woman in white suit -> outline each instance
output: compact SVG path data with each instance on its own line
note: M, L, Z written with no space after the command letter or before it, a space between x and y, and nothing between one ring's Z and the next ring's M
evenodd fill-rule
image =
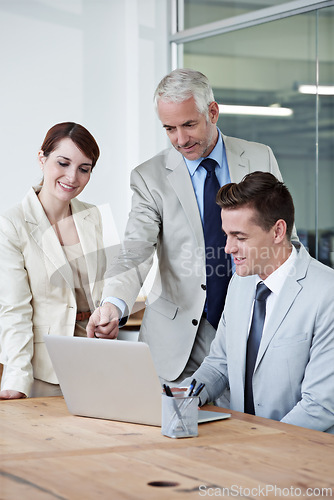
M105 265L101 217L97 207L80 201L76 199L88 183L93 169L99 156L99 148L94 138L83 126L70 122L56 124L48 131L38 155L38 160L43 173L43 180L40 186L32 187L21 203L0 217L0 361L4 366L0 394L0 399L60 395L61 391L44 343L44 335L86 336L85 328L91 311L98 305L101 295Z

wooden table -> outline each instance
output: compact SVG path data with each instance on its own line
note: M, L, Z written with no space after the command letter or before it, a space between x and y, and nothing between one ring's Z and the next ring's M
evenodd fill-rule
M216 498L226 496L256 498L294 498L303 496L309 498L328 498L334 495L334 436L232 411L232 418L200 425L198 438L172 439L162 436L160 428L147 426L72 416L68 411L63 398L53 397L0 402L0 500L61 500L182 499Z

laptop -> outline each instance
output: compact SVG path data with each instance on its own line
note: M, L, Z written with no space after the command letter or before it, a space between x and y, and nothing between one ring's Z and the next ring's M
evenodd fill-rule
M142 342L119 340L97 339L81 337L70 337L46 335L44 340L62 391L68 409L72 414L81 416L113 420L157 426L161 426L161 399L162 389L159 378L155 369L148 345ZM230 414L199 410L199 423L230 418Z

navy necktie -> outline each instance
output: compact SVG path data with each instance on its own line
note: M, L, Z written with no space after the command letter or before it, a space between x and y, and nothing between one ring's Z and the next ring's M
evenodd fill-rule
M225 255L225 250L226 238L222 231L221 210L216 201L216 196L220 186L214 170L218 162L212 159L208 158L201 161L201 164L207 171L204 187L204 209L203 224L206 254L206 291L207 295L206 299L207 319L216 330L219 320L223 310L228 284L231 276L231 268L229 256Z
M255 414L253 396L252 380L256 359L262 335L266 312L266 300L271 292L263 282L259 282L257 286L254 304L252 321L247 344L246 362L245 385L245 405L244 409L245 413Z

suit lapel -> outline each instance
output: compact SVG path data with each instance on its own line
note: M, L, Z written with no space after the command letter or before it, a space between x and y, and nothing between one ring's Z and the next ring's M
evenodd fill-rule
M223 139L225 147L227 162L229 170L231 181L238 183L242 180L244 176L250 172L249 158L244 157L245 152L240 140L226 136L222 134Z
M195 194L189 172L183 159L182 155L173 148L169 152L166 164L166 168L171 171L168 179L176 194L188 219L190 225L194 233L199 246L204 246L204 241L202 223ZM240 140L222 135L226 152L227 161L231 178L231 182L240 182L245 175L250 172L249 159L244 156L244 149Z
M45 257L45 264L48 276L52 283L61 287L61 284L58 278L58 273L60 274L70 288L74 288L73 274L70 266L66 258L59 241L52 226L47 227L46 224L41 224L31 231L31 235L43 252Z
M282 322L292 306L297 296L302 289L302 284L300 281L305 277L310 258L309 257L305 250L297 243L295 244L298 248L298 255L294 267L295 275L287 277L282 290L278 297L274 308L271 313L268 328L265 329L260 345L254 371L255 371L274 336L277 333Z
M63 279L73 291L74 287L73 272L61 246L56 234L36 196L33 187L22 203L26 222L30 225L31 229L30 234L38 246L43 252L45 259L45 265L48 276L51 282L57 286L63 286ZM97 216L91 209L86 209L82 210L83 206L80 201L74 199L71 203L72 212L87 267L88 279L86 294L87 298L93 295L93 290L97 279L98 259L103 257L98 253L104 249L97 248L98 237L97 232L98 225ZM90 307L94 309L96 305L90 304Z
M38 246L43 252L45 259L45 267L50 280L52 276L52 282L56 282L60 286L59 282L55 275L59 273L66 282L69 287L74 288L72 269L68 263L55 232L48 219L44 211L42 206L38 200L33 187L22 203L25 219L31 228L30 234Z
M189 172L181 154L175 150L171 149L168 156L166 166L170 173L167 177L177 196L188 219L190 225L193 231L199 246L204 247L204 241L201 217Z

